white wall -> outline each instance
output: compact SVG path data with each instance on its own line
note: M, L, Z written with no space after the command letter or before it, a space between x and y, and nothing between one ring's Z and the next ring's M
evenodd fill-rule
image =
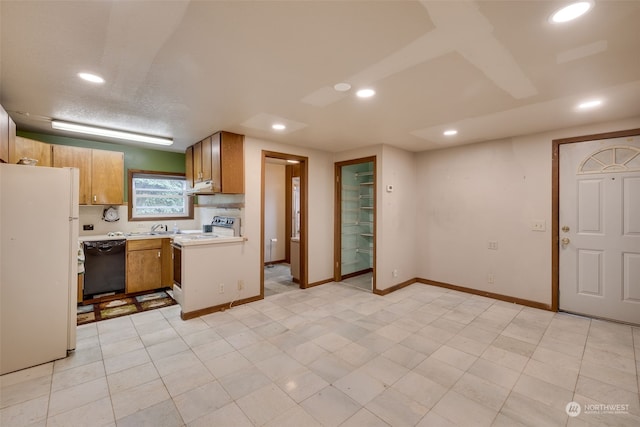
M382 162L382 176L378 179L380 200L379 207L380 237L378 241L378 255L377 288L381 290L416 278L417 246L419 242L416 238L416 196L418 189L417 185L416 154L385 145L383 149ZM393 186L393 192L386 191L388 184ZM395 269L397 273L395 278L393 274Z
M418 256L416 273L418 277L543 303L551 304L551 189L552 139L623 130L640 127L640 118L621 121L605 123L440 150L424 152L417 155L417 226ZM531 232L532 220L543 220L546 224L546 232ZM488 241L498 241L498 250L488 250ZM488 283L488 274L494 274L494 284Z
M325 152L267 141L247 136L245 140L245 211L244 234L248 240L245 244L245 267L249 269L254 280L247 284L247 289L253 295L259 294L259 277L261 265L260 254L260 235L261 231L260 214L262 151L264 150L308 157L308 210L309 226L308 249L308 282L312 283L326 280L333 277L333 154Z
M412 279L416 277L416 245L417 241L415 237L416 209L415 197L416 193L416 167L415 154L386 145L378 145L360 149L341 152L335 154L334 161L339 162L372 156L376 156L376 177L377 181L376 202L376 212L377 216L376 225L376 289L383 290ZM386 192L387 185L393 185L393 192ZM397 276L393 277L393 270L397 270Z
M286 193L286 171L285 166L280 164L265 163L265 180L264 184L265 190L264 233L265 237L264 262L283 260L285 259L286 219L285 201ZM271 243L271 241L274 237L278 241Z

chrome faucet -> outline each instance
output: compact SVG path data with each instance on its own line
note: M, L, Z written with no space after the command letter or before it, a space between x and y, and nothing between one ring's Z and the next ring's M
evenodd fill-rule
M159 229L162 231L167 232L168 230L168 229L167 225L165 225L158 223L159 224L154 224L151 228L151 232L155 232Z

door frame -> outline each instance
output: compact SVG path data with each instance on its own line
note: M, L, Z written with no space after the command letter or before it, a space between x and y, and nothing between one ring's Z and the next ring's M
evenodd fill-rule
M559 195L560 189L559 147L563 144L587 142L598 140L640 135L640 128L579 136L552 140L552 217L551 236L552 270L552 293L551 310L557 312L559 309L559 291L560 281L559 277L560 273L559 256L560 251L559 230L560 199Z
M265 241L265 184L266 158L274 158L284 160L294 160L299 162L300 168L300 274L300 281L299 286L302 290L308 287L308 226L308 157L300 156L291 154L262 150L261 159L261 180L260 225L260 297L264 299L264 263Z
M373 241L372 291L372 293L376 293L377 289L376 271L377 261L377 207L378 203L377 184L378 177L377 168L377 156L370 156L361 158L338 162L334 163L334 182L335 186L334 195L334 281L338 282L342 280L341 263L341 247L342 239L341 235L342 225L342 219L341 184L340 180L341 176L341 168L344 166L372 162L374 175L373 188L374 199L373 220L373 228L374 232Z

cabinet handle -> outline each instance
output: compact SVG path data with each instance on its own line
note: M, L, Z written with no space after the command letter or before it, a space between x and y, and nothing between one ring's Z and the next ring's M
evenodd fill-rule
M158 251L158 258L162 257L161 256L161 251Z
M93 201L96 202L97 202L97 195L94 195L93 197Z

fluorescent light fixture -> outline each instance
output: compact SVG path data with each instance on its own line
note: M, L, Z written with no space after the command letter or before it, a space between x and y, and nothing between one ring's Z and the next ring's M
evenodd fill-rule
M580 2L575 2L558 10L552 14L550 18L549 18L552 23L562 23L570 21L575 19L583 15L589 11L594 5L593 1L578 1Z
M580 103L577 107L577 109L581 110L594 108L599 106L602 104L602 100L597 99L599 100L593 100L587 101Z
M458 132L458 131L454 129L450 129L443 132L443 135L448 136L452 136L457 134Z
M287 127L283 124L279 123L276 123L272 125L272 129L280 131L281 130L285 130L286 128Z
M357 91L356 95L361 98L367 98L371 97L375 95L375 91L373 89L367 88L365 89L361 89Z
M118 139L138 142L142 142L151 144L164 145L168 146L173 144L173 140L169 138L157 137L146 135L133 133L124 131L107 129L61 121L56 120L52 120L51 123L53 129L61 130L80 133Z
M98 83L100 84L105 82L104 78L95 74L85 72L81 72L77 74L81 79L94 83Z

